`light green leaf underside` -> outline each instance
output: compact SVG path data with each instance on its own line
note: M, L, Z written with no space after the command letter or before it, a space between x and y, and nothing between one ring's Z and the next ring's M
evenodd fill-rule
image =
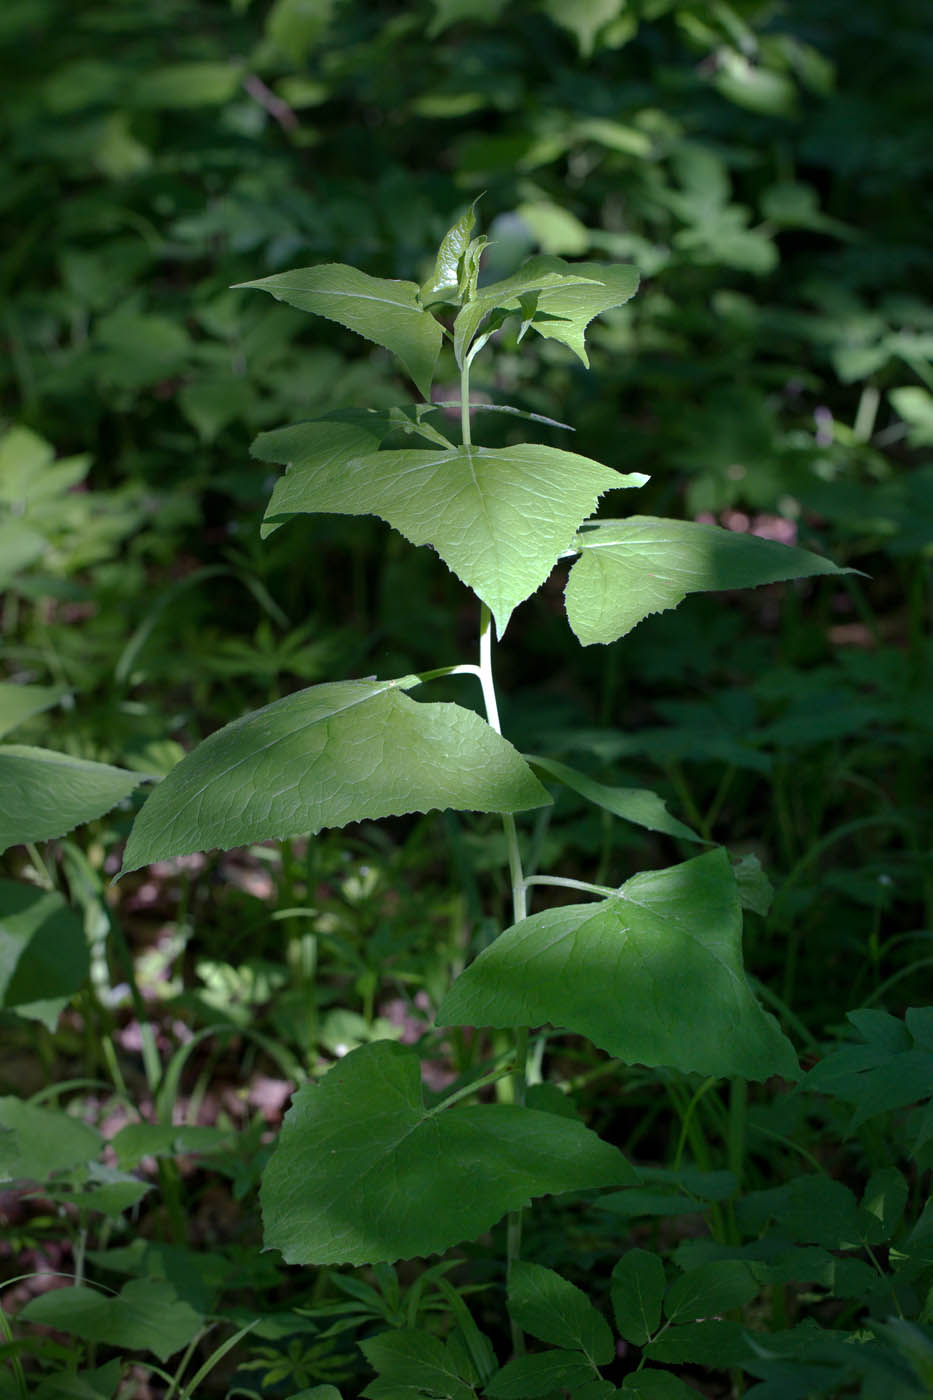
M585 331L595 317L628 301L638 289L640 276L635 268L627 264L567 263L556 257L542 255L531 259L525 269L533 276L543 276L548 272L572 274L587 281L582 283L557 285L543 290L538 295L537 312L556 319L532 320L532 328L543 337L557 340L567 345L588 368L589 363L585 345Z
M63 686L49 687L34 685L23 685L12 683L0 683L0 737L35 715L53 706L69 693L68 688Z
M434 369L442 341L441 327L432 315L420 306L417 284L404 281L375 278L353 267L334 263L299 269L240 284L240 288L260 289L297 308L335 321L396 355L425 398L429 398Z
M611 900L549 909L509 928L460 975L441 1003L436 1023L502 1027L551 1023L585 1035L601 1048L625 1061L709 1075L765 1079L774 1074L798 1078L796 1055L776 1023L756 1002L744 973L741 946L741 912L735 880L725 852L717 849L671 869L634 876Z
M274 492L270 508L279 518L284 511L377 515L416 545L432 545L454 573L491 608L501 637L513 609L540 586L563 551L569 547L579 525L591 513L600 494L610 489L639 486L647 479L640 474L623 475L591 459L547 446L528 443L501 449L462 446L448 450L379 451L347 460L348 437L330 435L320 451L293 466Z
M134 790L141 781L141 774L43 749L17 745L0 747L0 852L13 844L51 839L65 835L75 827L103 815Z
M565 597L569 623L582 644L610 643L625 635L650 614L676 607L689 593L751 587L798 577L851 572L809 551L710 525L635 515L625 520L600 522L580 534L577 541L583 553L570 572Z
M326 826L438 808L507 812L547 805L551 799L513 747L473 712L448 703L418 704L399 691L400 682L345 681L310 687L244 716L209 737L174 768L150 796L136 820L126 848L122 874L153 861L217 847L226 849L262 840L316 832Z
M540 293L548 289L566 288L567 283L574 285L586 278L586 274L577 273L576 266L563 263L560 259L547 259L538 258L529 260L511 277L479 289L475 298L464 306L458 314L454 323L454 349L457 363L462 367L466 353L487 315L499 308L518 310L521 298L531 293ZM555 264L545 268L532 265L545 262Z
M651 790L610 786L601 783L559 761L532 755L525 755L528 762L542 773L550 775L589 801L623 819L643 827L694 842L702 843L702 839L687 826L671 816L661 798Z
M377 1041L348 1053L317 1085L305 1084L298 1092L285 1119L277 1147L264 1174L261 1192L265 1246L281 1250L287 1264L372 1263L434 1254L478 1235L535 1196L633 1181L634 1173L620 1153L575 1120L511 1105L469 1105L432 1113L424 1109L418 1056L395 1042Z
M0 880L0 1006L18 1011L20 1015L43 1021L52 1028L67 999L82 986L88 973L89 959L83 924L59 894L13 881Z

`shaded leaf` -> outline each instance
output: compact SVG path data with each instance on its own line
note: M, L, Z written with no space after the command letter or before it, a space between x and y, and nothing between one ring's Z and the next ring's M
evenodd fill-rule
M111 766L44 749L18 745L0 747L0 786L4 799L0 812L0 852L13 844L48 840L65 835L76 826L102 816L132 792L140 783L142 775Z
M638 270L627 264L607 264L591 262L567 263L556 257L541 255L530 260L526 268L532 275L542 276L548 271L561 272L567 280L570 275L587 281L574 284L568 280L553 287L544 287L538 296L537 313L531 323L532 329L545 338L557 340L567 345L588 368L589 362L585 344L585 333L591 321L604 312L626 303L637 291L640 281Z
M474 1400L474 1390L468 1379L461 1375L451 1348L437 1337L419 1330L402 1328L361 1341L360 1347L372 1367L377 1371L380 1381L413 1387L419 1392L426 1391L433 1396L443 1396L447 1400Z
M610 1293L615 1318L619 1334L627 1341L637 1346L644 1346L660 1325L662 1301L666 1286L666 1278L663 1263L658 1255L636 1247L630 1250L618 1260L612 1271Z
M85 1286L73 1286L47 1292L32 1299L18 1314L21 1319L71 1333L86 1341L134 1350L150 1351L164 1361L184 1347L201 1328L202 1318L189 1304L180 1300L170 1284L162 1280L136 1280L128 1282L116 1297Z
M584 1384L593 1379L593 1369L580 1352L567 1350L553 1350L519 1357L510 1361L487 1383L486 1392L494 1400L531 1400Z
M266 291L276 298L300 309L335 321L396 355L425 398L429 398L431 383L442 340L441 327L434 317L420 305L418 285L410 282L376 278L350 266L334 263L299 269L236 285L241 289L252 288Z
M691 829L670 815L664 802L656 793L645 789L616 787L603 784L561 762L531 754L524 757L534 768L553 777L589 801L623 819L643 827L694 842L703 842Z
M6 1180L31 1180L43 1183L58 1172L64 1172L92 1161L99 1155L104 1142L101 1135L88 1125L59 1110L42 1108L13 1097L0 1098L0 1126L13 1135L14 1141L5 1144L0 1176Z
M664 1302L665 1315L673 1323L693 1321L720 1314L742 1306L758 1294L760 1285L748 1264L740 1260L721 1260L702 1265L684 1274L673 1283L667 1293Z
M443 450L381 451L348 461L339 454L290 471L275 499L279 510L285 498L291 511L378 515L416 545L432 545L456 575L491 608L501 637L513 609L539 587L603 491L638 486L646 480L641 474L623 475L591 459L546 446L523 444L501 449L465 446Z
M63 686L49 687L8 683L0 683L0 737L33 716L53 706L69 693L68 688Z
M399 681L345 681L310 687L244 716L209 737L174 768L150 796L136 820L125 851L122 874L149 862L215 847L226 848L306 833L358 820L442 808L506 812L547 805L550 799L513 747L474 713L452 704L418 704L400 692L400 686L417 682L412 676Z
M505 1104L460 1106L427 1112L423 1104L419 1063L414 1051L384 1040L356 1049L337 1063L318 1084L305 1084L296 1094L264 1177L261 1191L266 1247L279 1249L288 1263L368 1263L432 1254L474 1237L534 1196L629 1182L634 1175L622 1155L576 1121Z
M44 1021L52 1029L63 1006L83 984L88 974L89 958L83 924L59 894L12 881L0 880L0 1006L17 1010L20 1015Z
M597 522L578 536L581 557L572 568L566 590L566 608L571 627L583 645L614 642L652 613L676 607L690 592L745 588L797 577L852 572L808 551L711 525L634 515L626 520Z
M519 1260L512 1264L508 1281L508 1308L511 1316L523 1330L541 1340L558 1347L581 1351L596 1365L608 1365L614 1357L614 1343L608 1324L581 1289L564 1279L555 1271L533 1263Z
M637 1400L695 1400L697 1392L672 1372L649 1368L644 1368L627 1376L623 1380L622 1390L617 1394Z
M735 882L725 851L717 849L671 869L637 875L606 901L548 909L508 929L461 974L442 1001L436 1020L441 1025L519 1026L549 1022L586 1035L601 1048L627 1062L670 1066L687 1072L764 1079L779 1073L791 1079L798 1076L795 1053L773 1018L758 1006L745 976L741 953L741 911Z
M722 1369L741 1364L748 1357L754 1354L746 1338L745 1329L740 1323L726 1320L711 1319L670 1327L646 1346L644 1353L645 1359L673 1364L691 1363Z

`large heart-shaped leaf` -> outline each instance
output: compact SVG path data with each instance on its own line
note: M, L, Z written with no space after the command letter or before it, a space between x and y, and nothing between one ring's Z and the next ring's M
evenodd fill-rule
M686 1072L763 1079L775 1074L798 1078L796 1055L774 1019L759 1007L742 969L741 910L736 883L725 851L717 849L671 869L637 875L606 901L548 909L509 928L461 974L443 1000L436 1017L439 1025L465 1024L501 1027L550 1023L584 1034L605 1051L630 1063L669 1066Z
M334 263L299 269L240 284L239 288L258 288L297 308L335 321L396 355L425 398L429 398L434 369L442 342L442 330L435 318L420 305L418 285L410 282L376 278L350 266Z
M809 551L711 525L650 517L635 516L622 520L596 522L577 537L582 553L570 572L566 592L566 608L571 627L583 645L614 642L650 614L675 607L691 592L744 588L800 577L851 572Z
M88 973L89 959L83 924L59 894L12 881L0 880L0 1006L16 1010L21 1015L42 1021L52 1029L65 1003L82 985Z
M558 340L572 349L585 366L589 366L585 343L585 331L595 317L630 300L638 288L640 277L636 269L628 264L568 263L556 257L543 255L531 259L524 267L530 276L543 277L549 272L563 275L564 281L542 289L537 298L536 316L531 321L532 328L543 337ZM571 273L582 281L571 281L567 276Z
M78 825L100 817L133 791L141 781L140 774L60 753L22 745L7 745L0 749L0 790L3 794L3 804L0 808L0 852L13 844L46 840L62 836Z
M418 681L409 676L399 681L346 681L310 687L246 715L209 737L171 771L142 807L127 844L122 874L148 863L215 847L228 848L266 839L316 832L323 827L435 808L511 812L550 804L550 797L512 746L474 713L450 703L417 704L399 690Z
M453 571L492 609L501 636L513 609L539 587L583 520L591 513L600 494L609 489L640 486L647 478L640 474L623 475L591 459L543 445L523 444L501 449L465 446L445 450L379 451L348 460L342 448L320 453L292 467L272 500L276 510L316 512L378 515L416 545L432 545Z
M432 1254L481 1234L508 1212L524 1206L532 1196L632 1182L635 1175L623 1156L576 1120L513 1105L483 1104L428 1111L423 1104L419 1059L413 1051L394 1042L377 1041L350 1052L316 1085L307 1083L297 1093L284 1122L279 1143L264 1174L261 1192L266 1247L279 1248L288 1264L372 1263Z

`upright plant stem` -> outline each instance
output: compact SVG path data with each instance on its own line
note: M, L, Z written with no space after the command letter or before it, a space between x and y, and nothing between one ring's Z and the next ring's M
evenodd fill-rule
M481 612L479 673L488 723L498 734L501 730L492 665L493 623L489 608L483 603ZM503 814L503 826L506 840L512 895L513 921L517 923L526 917L526 887L515 821L511 814ZM515 1067L512 1078L514 1103L521 1106L525 1101L527 1078L528 1028L519 1028L515 1034ZM507 1224L507 1277L514 1262L520 1258L522 1231L522 1213L520 1209L509 1213ZM465 446L471 445L469 398L470 361L467 357L460 375L462 441ZM524 1352L524 1337L521 1329L513 1319L511 1325L513 1350L517 1356Z

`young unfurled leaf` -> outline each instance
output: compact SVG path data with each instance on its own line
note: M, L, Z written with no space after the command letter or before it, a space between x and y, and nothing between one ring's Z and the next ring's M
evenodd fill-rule
M244 716L212 735L177 765L152 793L136 820L125 851L122 874L150 862L215 847L228 848L271 838L283 838L359 820L440 808L508 812L550 804L549 796L511 745L474 713L451 703L418 704L402 693L400 687L416 683L413 677L398 681L346 681L310 687Z
M520 1260L513 1263L508 1277L508 1307L510 1315L524 1331L554 1346L582 1351L590 1361L599 1366L607 1365L613 1360L614 1348L612 1334L606 1321L589 1300L584 1292L552 1270L537 1264Z
M15 843L44 841L65 835L76 826L102 816L133 791L142 779L140 775L110 765L77 758L71 755L22 745L0 746L0 789L5 795L0 811L0 852Z
M334 263L299 269L236 285L238 289L254 288L266 291L276 298L300 309L335 321L396 355L425 398L429 398L434 369L442 342L442 330L435 318L420 305L418 285L404 281L375 278L353 267Z
M322 454L290 471L272 500L278 512L286 501L289 511L378 515L416 545L432 545L451 569L492 609L501 636L513 609L539 587L603 491L640 486L647 478L639 474L624 475L588 458L535 443L499 449L465 446L444 450L379 451L347 461L344 450Z
M470 244L472 231L475 225L478 199L473 201L468 210L455 222L442 239L438 252L432 277L421 288L421 299L427 304L434 300L450 301L459 299L461 284L461 262Z
M460 975L441 1003L436 1020L442 1025L462 1024L505 1027L550 1023L584 1034L605 1051L630 1063L667 1066L698 1074L765 1079L775 1074L798 1078L796 1055L773 1017L761 1010L744 975L741 948L741 910L735 880L725 851L717 849L671 869L636 875L614 897L595 903L555 907L530 917L506 930Z
M532 1196L631 1182L635 1175L621 1154L575 1120L507 1104L458 1105L430 1112L424 1108L418 1055L391 1041L376 1041L350 1052L317 1083L300 1088L286 1117L277 1147L265 1172L261 1191L266 1246L280 1250L288 1263L372 1263L431 1254L478 1235L507 1213L526 1204Z
M610 643L625 635L650 614L675 607L691 592L745 588L800 577L851 572L814 553L754 536L704 524L635 515L625 520L594 522L592 527L581 532L576 541L583 553L571 570L566 590L566 608L571 627L582 644Z

